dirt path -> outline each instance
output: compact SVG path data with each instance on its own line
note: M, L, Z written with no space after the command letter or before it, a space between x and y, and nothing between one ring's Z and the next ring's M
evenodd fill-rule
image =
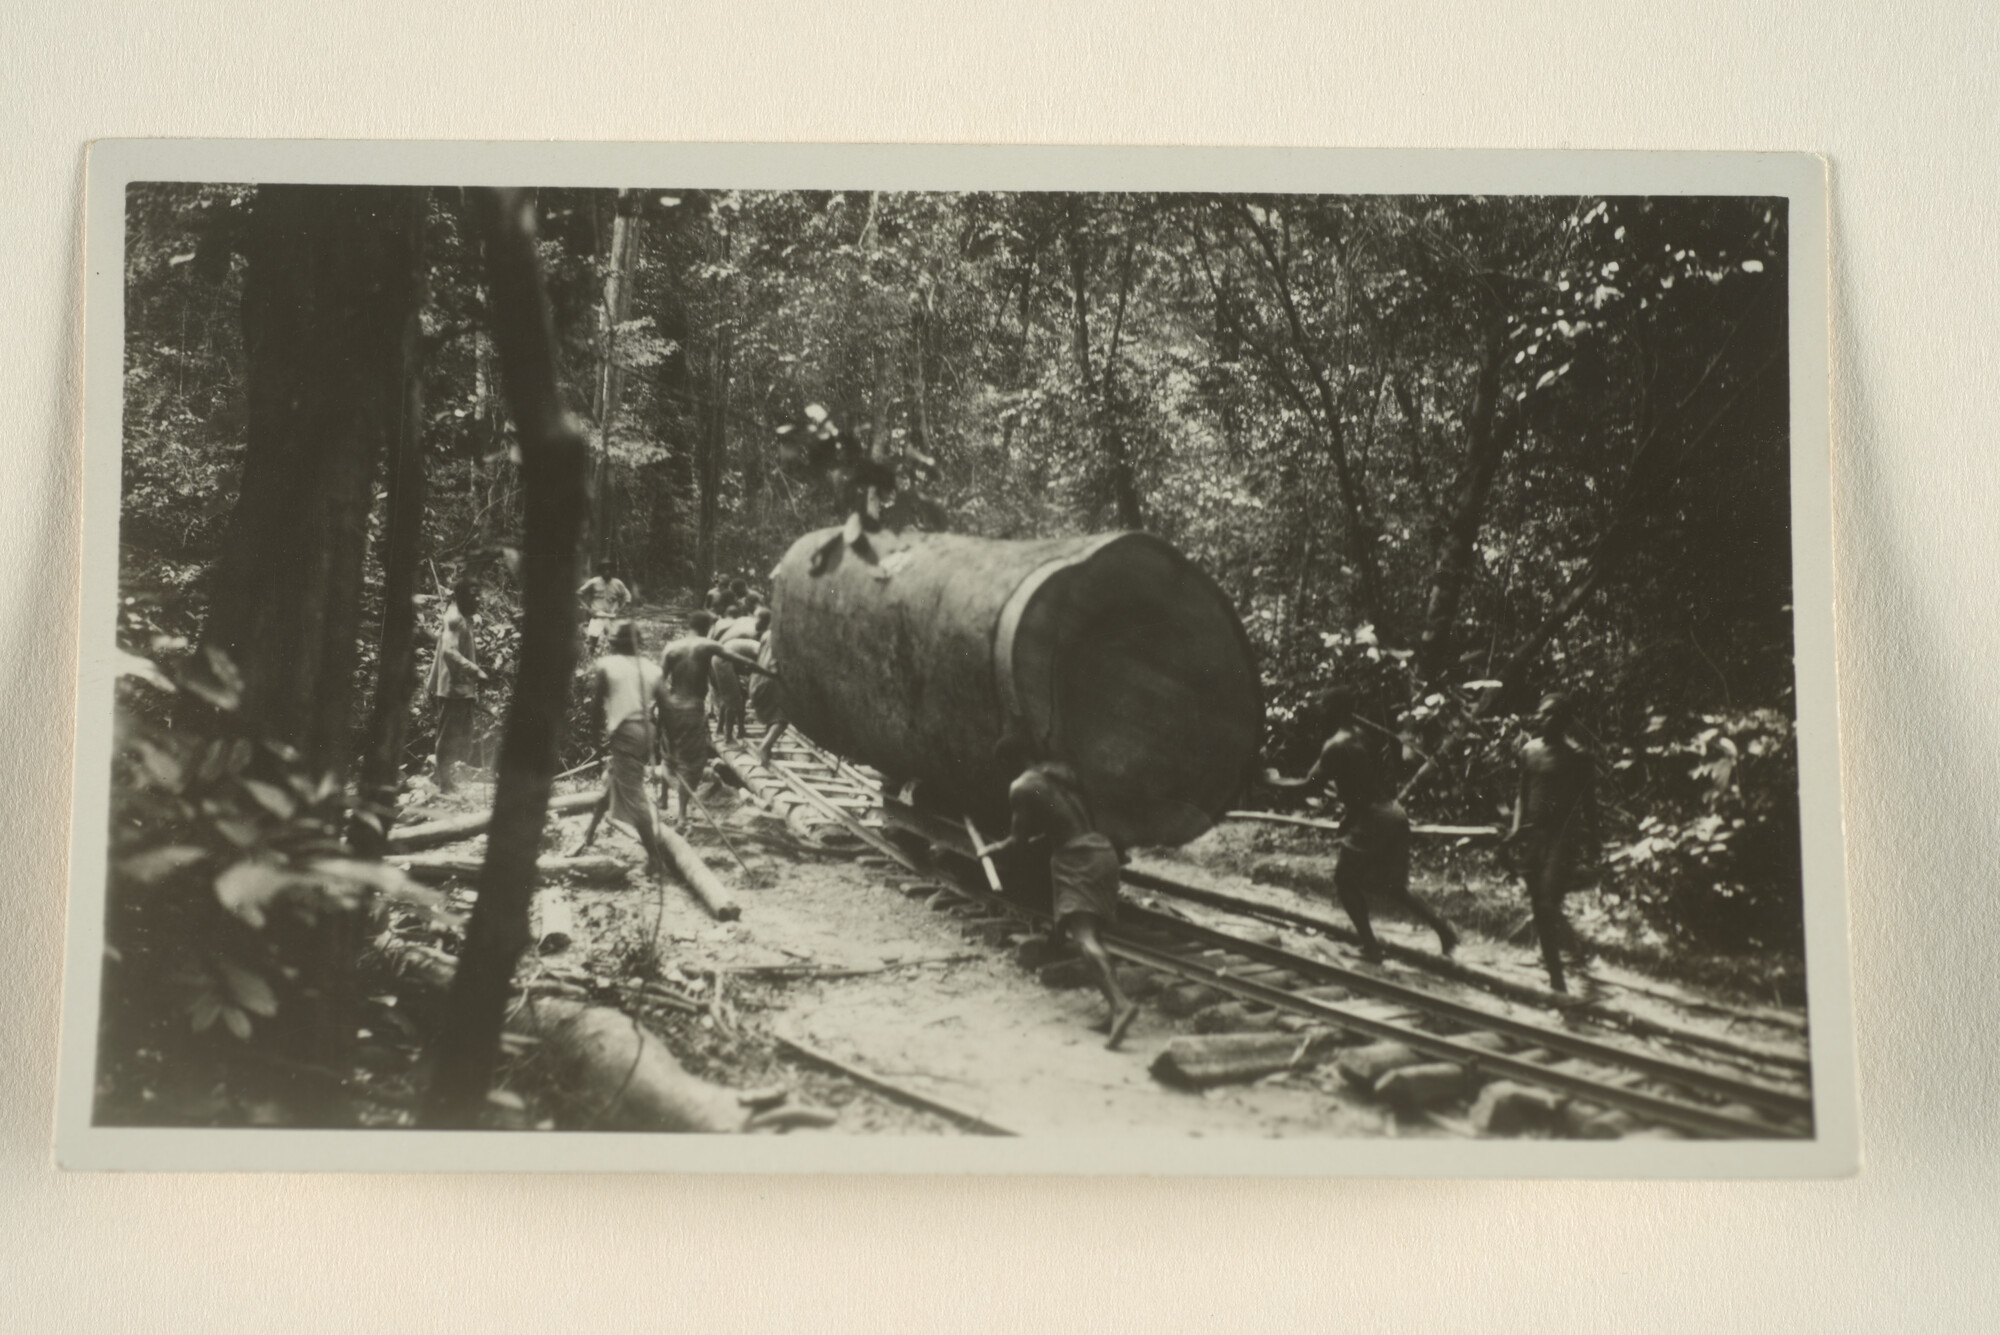
M579 929L571 946L547 964L589 976L603 998L641 1013L694 1073L745 1089L781 1083L838 1112L840 1133L967 1134L965 1122L917 1108L801 1057L780 1040L791 1039L1020 1134L1128 1132L1171 1136L1342 1137L1445 1135L1429 1118L1403 1119L1345 1089L1330 1063L1196 1094L1157 1082L1148 1066L1170 1039L1195 1028L1182 1006L1140 984L1141 1015L1118 1053L1103 1047L1104 1004L1093 987L1048 987L1016 960L1017 937L953 911L928 888L885 862L806 849L752 799L720 789L704 797L715 822L693 815L687 835L742 905L740 921L716 923L678 883L644 881L638 843L617 830L601 835L599 848L631 863L626 887L571 887ZM1195 870L1231 891L1340 920L1331 904L1239 875L1243 836L1224 829L1170 858L1177 871ZM1460 960L1527 984L1537 981L1533 956L1522 947L1466 932ZM642 1006L636 988L654 977L705 1000L699 1015ZM637 618L652 653L685 626L679 611L648 607ZM1429 932L1386 921L1377 925L1384 937L1426 952L1436 947ZM573 845L584 823L579 815L557 823L544 842L550 850ZM1603 969L1634 987L1700 998L1635 974ZM1286 933L1286 946L1310 952L1338 950L1332 941ZM453 803L475 810L485 796L477 784Z

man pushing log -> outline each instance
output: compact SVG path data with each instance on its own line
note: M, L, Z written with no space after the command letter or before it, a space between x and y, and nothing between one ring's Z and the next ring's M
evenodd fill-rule
M1120 858L1110 839L1095 830L1087 800L1075 771L1063 762L1029 764L1008 789L1013 827L1006 838L979 851L986 857L1023 845L1037 844L1049 851L1055 932L1068 936L1093 971L1109 1008L1107 1048L1117 1049L1139 1011L1120 986L1113 965L1098 936L1100 927L1115 922L1120 874ZM1019 762L1018 748L1002 743L1003 758Z
M706 712L711 666L720 660L776 680L777 672L760 664L753 658L731 650L709 636L716 619L703 609L690 616L691 633L666 645L660 665L665 679L660 715L669 771L676 781L673 801L675 828L685 828L687 795L698 790L717 754L709 729Z

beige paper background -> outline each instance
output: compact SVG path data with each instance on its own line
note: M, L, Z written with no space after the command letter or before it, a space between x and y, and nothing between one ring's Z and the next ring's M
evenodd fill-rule
M1253 5L964 5L946 29L929 26L930 5L528 6L516 3L224 6L161 2L10 12L0 55L0 200L8 299L0 316L0 409L8 476L0 496L0 1215L0 1327L25 1330L1014 1329L1045 1322L1112 1329L1989 1329L2000 1312L1992 965L1996 959L1996 651L1993 313L2000 309L1995 16L1971 4L1901 12L1871 4L1416 2L1317 7L1304 16ZM83 143L134 134L473 138L772 139L1813 149L1833 159L1835 471L1850 885L1865 1168L1857 1179L1812 1185L646 1178L352 1178L59 1175L49 1167L71 726Z

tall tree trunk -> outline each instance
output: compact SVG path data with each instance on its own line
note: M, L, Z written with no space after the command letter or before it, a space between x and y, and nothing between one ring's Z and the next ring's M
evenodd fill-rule
M1088 312L1088 287L1089 247L1085 237L1085 222L1078 207L1069 212L1066 243L1071 273L1073 340L1079 367L1086 412L1098 436L1118 524L1125 529L1143 528L1137 486L1116 417L1116 405L1111 401L1117 343L1128 293L1132 239L1128 237L1121 274L1113 336L1102 379L1093 371Z
M1399 639L1397 623L1387 599L1380 552L1384 532L1352 461L1345 435L1340 399L1328 369L1306 329L1292 286L1286 259L1261 222L1239 201L1234 210L1238 221L1248 230L1271 280L1293 351L1304 371L1314 395L1311 401L1297 383L1280 349L1243 327L1239 332L1277 377L1281 388L1308 421L1318 418L1334 472L1337 490L1344 511L1347 555L1358 580L1362 611L1385 644ZM1209 279L1212 289L1221 291L1212 272Z
M1467 419L1466 445L1443 535L1444 541L1431 581L1418 649L1418 667L1425 679L1435 679L1448 669L1457 650L1457 621L1472 573L1474 552L1494 481L1516 423L1499 418L1500 371L1504 358L1505 323L1495 320L1486 331L1471 409Z
M400 429L390 443L388 463L387 527L384 551L383 616L374 707L363 752L359 788L360 804L350 828L350 842L366 856L381 856L396 811L404 736L415 675L416 616L415 607L426 481L422 434L423 400L419 361L422 345L418 321L414 316L406 325L404 349L405 389Z
M420 303L423 191L398 187L264 186L253 203L243 301L249 415L248 442L239 498L216 568L204 643L227 653L245 677L244 717L252 726L299 749L312 764L343 782L348 771L364 554L377 458L403 428L411 330Z
M245 679L241 718L250 730L297 747L308 765L345 785L354 735L351 717L368 526L378 457L397 442L407 425L422 284L423 191L407 187L261 186L252 207L243 306L249 412L248 443L238 501L218 562L204 644L229 654ZM352 1065L359 924L355 913L274 922L272 938L288 978L279 1013L265 1038L301 1080L292 1114L302 1125L346 1123L345 1078Z
M529 939L528 911L574 665L576 560L588 509L589 443L560 407L552 320L536 257L533 197L514 191L478 191L475 199L484 215L491 309L505 390L520 444L525 504L523 535L523 627L519 670L500 758L487 851L466 943L435 1041L435 1067L422 1118L426 1127L476 1126L490 1084L514 968Z
M620 329L629 320L634 276L643 230L641 214L642 193L631 188L618 191L602 305L604 322L596 410L600 441L595 470L593 517L594 546L600 559L617 560L617 509L614 472L611 455L613 434L622 399L624 373L619 345Z
M715 574L721 478L725 459L732 356L731 326L728 315L731 292L726 278L716 303L723 317L714 322L705 410L705 427L699 440L696 467L699 495L697 520L696 593L710 587ZM720 259L726 264L730 257L732 239L725 223L720 240Z

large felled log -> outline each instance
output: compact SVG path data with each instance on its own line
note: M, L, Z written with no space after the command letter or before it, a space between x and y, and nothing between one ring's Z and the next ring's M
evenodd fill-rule
M815 555L836 535L824 530L801 538L784 557L774 579L772 636L789 718L800 732L828 750L874 767L895 780L921 778L990 826L1002 822L1010 773L994 754L995 744L1017 729L1041 756L1067 761L1077 770L1103 832L1124 846L1183 843L1207 830L1245 788L1262 738L1261 689L1247 638L1226 597L1208 577L1163 541L1138 532L1023 543L919 533L871 535L874 563L846 549L830 568L812 574Z
M706 864L690 843L669 825L662 823L655 827L663 846L687 885L713 917L723 922L740 917L741 910L722 881Z
M659 1037L623 1012L557 997L540 996L509 1011L507 1031L539 1040L553 1076L572 1103L575 1120L589 1128L702 1133L723 1133L831 1125L835 1118L821 1110L789 1102L783 1090L743 1093L699 1079L683 1070ZM437 998L450 987L457 962L441 952L384 936L375 942L375 955L401 981Z
M471 838L486 831L491 823L492 811L483 811L463 816L395 830L389 835L388 846L391 853L413 852L447 845ZM548 814L566 814L589 809L598 799L598 792L586 792L549 798L547 805Z

